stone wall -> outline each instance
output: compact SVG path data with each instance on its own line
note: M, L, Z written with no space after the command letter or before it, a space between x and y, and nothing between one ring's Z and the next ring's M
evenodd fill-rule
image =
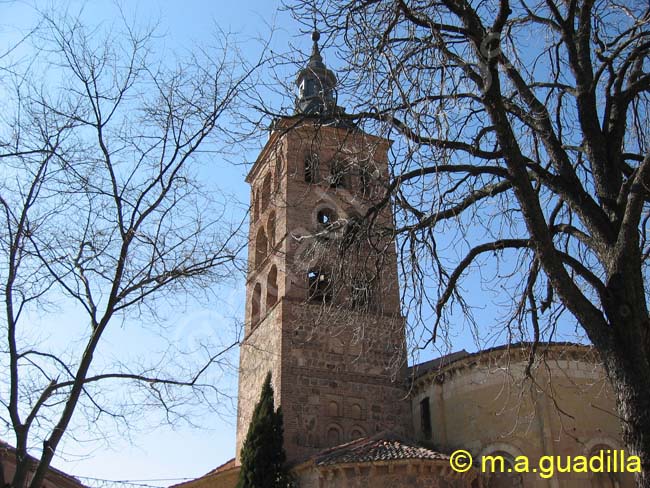
M268 372L272 373L272 383L274 388L276 405L280 404L281 383L282 379L281 370L281 307L279 303L246 338L240 348L240 358L236 450L236 459L238 465L240 460L240 451L248 430L254 408L259 400L263 383Z
M476 481L472 484L477 474L473 471L460 475L451 471L447 463L417 460L398 461L371 463L363 463L322 467L318 467L311 465L300 466L294 471L300 487L327 488L467 488L478 486Z
M285 446L295 459L300 459L323 449L382 431L388 431L410 435L410 412L403 380L405 371L401 365L403 350L397 346L403 343L403 319L397 318L349 314L349 321L342 324L319 318L319 305L292 304L285 319L287 340L286 350L283 354L283 378L292 378L282 384L283 410L285 414Z

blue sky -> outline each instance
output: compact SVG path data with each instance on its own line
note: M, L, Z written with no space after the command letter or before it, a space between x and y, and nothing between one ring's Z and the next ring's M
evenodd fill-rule
M195 426L162 427L151 430L150 426L130 432L116 431L108 440L79 444L69 438L63 445L53 465L73 475L116 480L143 480L189 478L199 476L234 456L235 435L233 409L228 408L216 414L191 419ZM309 38L302 39L288 14L278 11L279 0L239 0L235 2L198 0L180 2L168 0L122 1L120 5L127 18L136 19L138 23L153 22L157 24L157 49L182 53L212 41L216 28L233 35L245 56L253 58L259 55L262 39L272 38L271 47L285 49L289 41L303 43L306 50L310 44ZM233 336L231 320L233 316L243 317L244 283L237 283L218 292L219 303L197 303L189 300L183 307L169 312L166 331L173 337L190 344L212 334L222 334L224 327L228 328L226 336ZM117 1L94 0L61 2L0 1L0 45L8 47L32 26L36 18L35 9L54 9L58 11L80 12L86 25L112 24L118 14ZM243 180L249 166L232 163L250 163L265 140L251 141L251 153L238 155L227 162L217 158L203 160L203 170L207 178L231 194L233 202L248 202L248 186ZM106 344L107 348L127 349L135 357L146 353L155 341L149 331L125 326L114 328ZM51 325L61 331L56 338L64 341L73 336L74 310L64 309L47 317ZM243 205L236 203L232 211L234 216L244 217ZM232 392L235 386L233 374L223 379ZM166 486L174 481L143 482ZM93 432L89 425L84 435ZM45 336L44 340L55 340L49 336Z
M170 485L176 480L199 476L233 457L235 448L234 413L233 408L191 419L195 426L161 427L153 430L147 425L141 429L129 432L117 431L108 440L79 444L70 439L64 444L54 466L75 475L117 480L171 480L167 481L144 481L145 484ZM271 39L270 49L285 54L292 44L307 52L311 43L309 36L300 33L301 28L280 6L280 0L240 0L236 2L197 0L176 1L166 0L123 1L121 7L128 18L158 23L156 47L161 51L171 50L177 53L210 42L216 29L232 33L242 50L242 55L250 59L259 56L262 39ZM217 291L211 303L188 301L181 307L167 310L167 333L176 340L190 344L207 336L222 337L225 343L234 333L231 327L233 317L243 318L244 285L239 281ZM87 25L110 24L119 12L114 1L95 0L84 2L24 2L0 1L0 42L9 45L31 26L35 18L35 7L80 12ZM250 141L250 151L231 155L225 160L218 156L207 155L201 166L207 185L215 184L232 195L232 216L243 218L248 197L248 185L243 181L247 170L265 141L263 136ZM146 328L134 330L126 326L115 328L107 341L107 348L126 349L135 357L146 354L156 343ZM75 311L67 309L47 317L49 321L69 334L75 318ZM474 349L471 333L460 325L454 332L454 349ZM476 281L466 284L480 303L486 293ZM236 378L232 370L223 380L225 388L235 391ZM325 50L325 61L336 67L335 54ZM485 305L486 316L493 315L493 310ZM426 359L432 355L430 351L420 359Z

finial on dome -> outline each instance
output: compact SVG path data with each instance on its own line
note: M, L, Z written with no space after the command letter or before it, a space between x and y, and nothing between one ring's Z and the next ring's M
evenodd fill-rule
M325 65L323 63L322 57L320 53L318 42L320 38L320 33L315 27L311 36L313 43L312 51L309 62L309 66L314 67L325 69Z

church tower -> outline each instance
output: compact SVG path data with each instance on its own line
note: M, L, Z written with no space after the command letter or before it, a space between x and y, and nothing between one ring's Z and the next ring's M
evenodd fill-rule
M324 64L318 47L319 33L314 31L312 53L306 67L297 76L298 95L294 115L277 119L268 141L248 175L251 195L245 334L240 351L239 394L237 429L237 462L266 373L271 371L277 405L282 407L284 419L284 439L288 462L298 461L327 448L384 431L408 435L411 423L405 383L406 356L404 321L401 315L392 215L389 208L374 215L372 230L367 233L361 217L382 198L388 174L388 141L362 132L344 118L344 110L336 106L336 77ZM353 240L352 235L364 236Z

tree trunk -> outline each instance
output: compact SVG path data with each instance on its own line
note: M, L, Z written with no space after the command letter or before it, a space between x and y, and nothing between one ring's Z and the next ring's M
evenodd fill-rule
M626 456L634 455L639 456L641 463L641 473L635 473L638 487L650 488L650 370L645 346L642 341L635 344L623 344L619 342L612 351L600 351L607 373L615 394L618 414L621 421L622 435ZM627 324L617 324L623 327L641 329L628 322Z
M15 454L16 460L16 469L14 473L13 478L7 485L13 488L24 488L26 485L29 473L29 463L26 448L26 436L21 433L17 435L17 442Z

